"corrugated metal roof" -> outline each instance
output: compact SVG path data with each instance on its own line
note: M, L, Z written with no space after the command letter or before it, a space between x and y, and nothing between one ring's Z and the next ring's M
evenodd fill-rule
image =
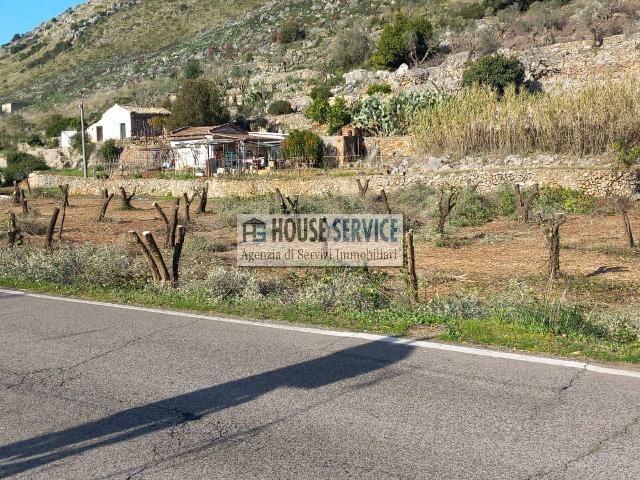
M124 108L132 113L143 115L171 115L170 111L164 108L158 107L149 107L127 106L122 106Z

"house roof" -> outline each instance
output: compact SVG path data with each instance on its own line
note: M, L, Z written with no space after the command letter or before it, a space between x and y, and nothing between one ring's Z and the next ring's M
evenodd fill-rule
M143 115L152 115L165 116L172 115L170 111L164 108L158 107L149 107L127 106L122 106L127 110L132 113Z
M256 132L249 132L231 123L215 126L191 127L185 127L172 132L169 140L178 141L217 139L236 141L249 141L274 142L278 143L281 139L268 134L262 135Z

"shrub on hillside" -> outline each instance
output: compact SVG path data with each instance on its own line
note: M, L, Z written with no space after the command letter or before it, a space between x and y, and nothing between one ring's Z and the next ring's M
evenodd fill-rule
M204 72L201 67L200 62L196 59L192 59L187 62L184 68L183 72L186 79L190 79L192 80L201 77Z
M295 19L289 19L283 23L279 31L275 35L274 40L279 43L284 44L292 43L297 41L302 40L306 37L306 32L303 25L299 21Z
M325 124L330 106L327 98L318 98L313 101L305 111L304 113L306 117L318 123Z
M268 114L273 115L284 115L292 113L293 111L292 107L290 102L283 100L276 100L269 106L268 110Z
M282 153L285 158L297 162L310 163L313 165L317 165L323 157L323 143L321 138L316 134L307 130L292 130L283 143L282 148Z
M42 139L39 135L35 133L31 133L26 136L25 141L26 144L32 147L41 147L45 145L44 141Z
M79 130L80 122L78 119L70 117L65 117L59 114L53 114L46 118L43 123L42 126L45 132L46 138L55 138L61 135L62 131L69 130Z
M78 132L70 138L70 147L78 153L82 154L82 133ZM95 148L95 144L92 143L89 138L85 134L85 150L87 158L90 157Z
M327 85L317 85L312 88L310 93L310 97L314 100L328 100L332 95L331 88Z
M371 54L372 49L370 40L367 34L363 31L359 29L345 30L338 34L332 45L329 55L332 64L338 68L347 71L356 67L360 66L366 62Z
M400 13L392 23L385 25L379 40L376 52L372 58L374 64L383 68L396 68L403 63L416 64L420 62L428 52L433 33L432 24L424 17L410 18Z
M463 73L462 80L462 85L467 87L472 86L487 86L502 95L508 86L513 85L518 89L524 83L525 75L525 69L521 62L515 58L510 58L503 55L493 55L481 58L467 66Z
M377 84L372 84L368 86L367 91L367 95L386 94L388 94L392 92L391 86L389 84L385 83L375 83Z

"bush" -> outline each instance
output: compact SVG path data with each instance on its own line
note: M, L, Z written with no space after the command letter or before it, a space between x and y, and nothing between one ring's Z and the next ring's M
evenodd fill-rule
M349 109L346 104L346 101L341 97L337 97L334 102L329 108L327 112L326 121L328 128L328 134L333 135L339 131L344 126L348 124L351 120L351 114Z
M312 102L310 106L306 109L304 113L306 117L318 123L326 123L327 118L330 107L330 105L327 98L318 98Z
M28 135L25 139L25 143L30 146L33 147L41 147L45 145L44 141L42 139L38 134L34 133Z
M34 156L23 152L12 151L6 154L7 166L2 171L4 181L3 183L6 187L12 185L14 181L20 182L29 176L34 171L48 170L49 168L43 159Z
M62 131L69 130L79 130L80 126L80 122L78 119L70 117L64 117L58 114L55 114L48 117L43 123L43 127L47 138L56 138L61 135Z
M184 127L191 126L204 126L224 124L230 120L230 114L225 105L224 105L223 94L219 88L209 80L200 78L191 80L187 79L183 83L171 110L172 114L168 121L169 128L173 130Z
M82 136L81 132L76 133L78 134L73 135L70 139L70 145L72 149L78 153L82 153ZM87 158L89 158L94 150L95 146L85 134L85 149Z
M566 187L561 187L543 186L540 190L540 196L536 202L536 206L546 213L551 213L562 212L580 214L593 214L597 208L597 203L595 198L579 190Z
M392 92L391 86L389 84L385 83L378 83L376 84L372 84L368 86L367 91L367 95L386 94L388 94Z
M342 69L346 71L364 64L368 59L371 53L371 43L369 38L365 32L359 29L354 29L341 32L334 41L329 54L331 62L335 67Z
M314 101L319 100L328 100L332 95L331 88L326 85L317 85L310 91L310 96Z
M268 114L273 115L284 115L292 113L293 111L292 107L290 102L283 100L276 100L269 106L268 110Z
M275 40L279 43L285 44L292 43L297 41L302 40L306 37L306 32L304 28L298 20L292 19L288 19L282 26L280 30L276 34Z
M186 79L191 79L191 80L199 78L204 73L202 69L199 61L195 59L190 59L187 63L184 68L183 72Z
M385 25L379 40L376 52L372 58L373 63L378 66L384 68L396 68L403 63L418 63L428 51L433 32L431 23L423 17L410 18L402 14L398 14L393 23Z
M282 153L285 158L290 159L301 160L305 162L310 162L315 165L319 163L323 155L323 143L320 137L316 134L307 130L292 130L284 141L282 147Z
M123 149L117 145L115 140L110 139L103 142L98 148L97 154L100 159L104 162L110 163L118 160Z
M452 212L451 219L451 224L458 227L479 226L494 220L496 216L496 206L489 198L469 189L465 189L461 194L455 207Z
M525 69L521 62L515 58L509 58L503 55L494 55L481 58L467 66L463 73L462 80L462 85L467 87L472 86L486 86L502 95L508 86L513 85L518 89L524 83L525 73Z

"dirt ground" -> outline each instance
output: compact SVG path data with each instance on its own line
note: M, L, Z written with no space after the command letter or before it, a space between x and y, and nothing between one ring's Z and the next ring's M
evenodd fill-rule
M524 226L504 218L478 227L453 229L449 247L437 246L427 227L416 233L416 252L422 297L431 298L438 295L472 292L480 296L487 296L514 288L514 282L544 292L548 287L545 274L547 256L546 243L539 226L532 224ZM583 216L571 215L561 231L562 250L561 259L563 278L554 285L550 292L584 303L605 305L635 303L640 281L640 257L627 248L620 217L615 215L607 216ZM71 197L65 224L64 239L73 242L117 243L130 240L129 231L152 230L159 240L164 236L164 224L152 205L153 198L134 198L134 210L120 210L120 199L116 195L109 208L106 223L97 223L101 200L97 197ZM234 245L235 230L221 223L216 213L216 200L210 200L207 215L195 215L197 200L191 206L193 221L190 234L205 236L227 245L228 251L216 254L232 265L235 257ZM54 207L59 205L59 198L33 198L29 203L39 222L46 224ZM10 210L20 215L20 207L12 205L10 201L0 201L0 221L3 226ZM640 240L640 212L632 211L630 218ZM165 198L156 200L169 215L173 201ZM29 243L44 244L44 236L27 237Z

